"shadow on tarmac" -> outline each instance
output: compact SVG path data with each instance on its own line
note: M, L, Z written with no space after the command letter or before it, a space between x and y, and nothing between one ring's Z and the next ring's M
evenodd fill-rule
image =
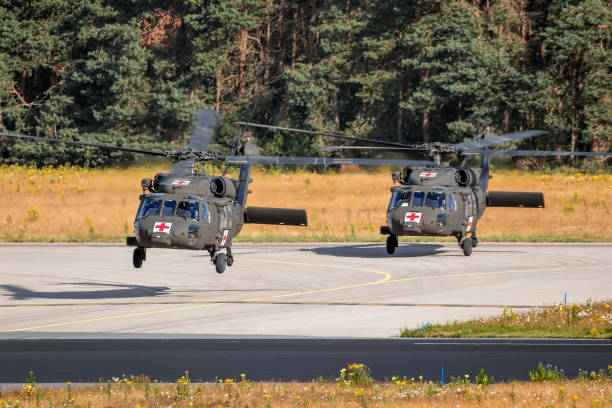
M320 255L328 255L342 257L371 258L408 257L419 257L436 255L454 251L463 256L460 249L450 248L440 244L416 243L400 243L394 255L388 255L384 244L363 244L335 246L328 246L304 249L301 250L311 252Z
M100 290L66 291L49 292L33 291L20 286L10 285L0 285L0 288L11 293L6 296L10 296L15 300L38 299L98 299L121 298L130 298L160 296L167 294L170 288L166 287L159 287L135 285L107 284L95 283L75 283L70 285L96 286L111 287L114 289Z

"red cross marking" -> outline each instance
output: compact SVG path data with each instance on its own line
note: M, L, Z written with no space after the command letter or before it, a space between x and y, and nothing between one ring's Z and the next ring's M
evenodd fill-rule
M166 223L162 223L156 226L156 228L161 232L165 232L165 229L169 229L171 227L165 224Z
M428 177L435 175L432 173L423 173L423 176Z
M187 184L190 182L183 180L179 180L181 181L175 181L175 184L180 184L178 185Z
M406 214L406 220L408 220L408 219L412 222L414 222L416 218L417 219L420 218L420 215L418 215L415 213L410 213L410 215Z

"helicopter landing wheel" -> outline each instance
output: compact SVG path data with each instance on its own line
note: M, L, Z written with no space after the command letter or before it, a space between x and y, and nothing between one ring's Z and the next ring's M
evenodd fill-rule
M231 267L233 265L234 259L232 255L228 255L226 259L226 262L227 266Z
M135 248L133 254L133 266L136 268L141 268L143 261L146 260L146 248L142 248L138 247L140 248Z
M216 272L220 274L221 274L225 271L226 267L226 255L222 253L219 253L215 258L215 262Z
M477 237L476 236L472 236L472 247L475 248L477 247L478 241Z
M472 238L470 238L468 237L463 240L462 246L463 252L465 256L469 256L471 255L473 246L472 242Z
M396 246L397 248L398 246L398 240L397 235L392 234L388 236L386 244L386 249L388 254L390 255L394 254Z

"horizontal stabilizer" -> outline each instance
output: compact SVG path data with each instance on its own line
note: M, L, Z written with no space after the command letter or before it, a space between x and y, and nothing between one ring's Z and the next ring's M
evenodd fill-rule
M496 191L489 191L487 194L487 201L486 205L490 207L513 207L536 208L545 208L543 192L518 192Z
M244 217L246 223L263 224L280 225L307 226L307 215L305 210L299 209L271 208L267 207L247 207Z

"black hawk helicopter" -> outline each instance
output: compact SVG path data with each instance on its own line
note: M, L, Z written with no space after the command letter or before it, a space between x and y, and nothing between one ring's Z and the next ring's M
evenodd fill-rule
M243 135L238 136L231 147L233 154L227 155L213 153L208 151L219 121L218 111L201 109L196 115L189 149L164 152L70 140L0 132L0 136L97 148L166 157L175 162L171 173L157 173L153 179L147 177L141 181L142 192L134 223L135 236L127 237L126 244L136 247L133 252L133 266L139 269L147 258L147 248L168 248L198 250L207 250L218 273L223 273L227 266L232 266L234 259L231 249L233 239L240 231L245 223L300 226L307 226L307 215L305 210L246 206L251 181L249 168L254 164L323 165L347 164L376 165L389 164L389 160L304 157L260 156L257 148L248 137L243 141ZM221 176L206 175L201 164L208 161L225 161L225 170ZM240 171L237 179L225 177L229 165L240 165ZM425 161L409 161L409 164L430 164ZM405 160L396 160L390 164L406 164Z
M380 234L387 235L386 250L391 256L399 245L398 236L455 236L465 256L470 256L474 247L478 245L477 230L478 221L483 215L486 207L507 207L544 208L544 198L541 192L488 191L488 182L490 178L490 161L492 156L612 156L612 152L581 152L514 150L495 150L491 148L505 143L548 133L544 131L532 130L493 136L488 127L476 133L476 140L455 144L445 143L407 144L354 137L329 133L242 122L236 122L237 125L258 127L276 130L296 132L375 144L380 146L325 146L321 151L336 151L341 149L416 152L428 157L432 162L412 164L406 162L402 171L392 173L393 186L387 212L387 225L380 227ZM452 167L446 162L441 162L443 157L458 156L464 158L458 167ZM467 158L480 154L480 168L466 167ZM396 160L381 160L386 165L393 165Z

